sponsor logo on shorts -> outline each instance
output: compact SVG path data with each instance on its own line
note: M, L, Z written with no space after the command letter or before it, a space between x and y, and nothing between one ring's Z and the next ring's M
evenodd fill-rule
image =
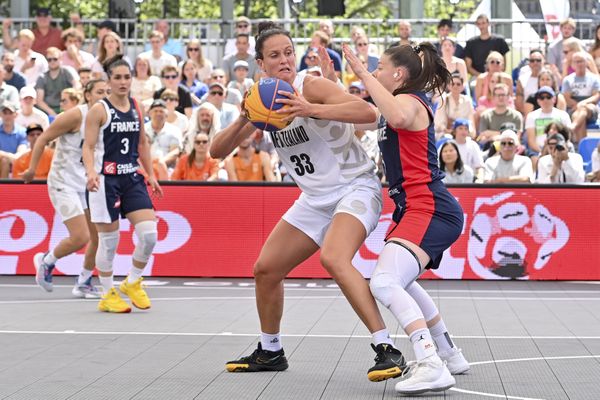
M104 166L103 171L105 175L124 175L134 173L137 171L138 166L134 163L118 164L115 162L104 162Z
M104 174L109 175L116 175L117 171L117 164L114 162L104 162L104 169L103 167Z

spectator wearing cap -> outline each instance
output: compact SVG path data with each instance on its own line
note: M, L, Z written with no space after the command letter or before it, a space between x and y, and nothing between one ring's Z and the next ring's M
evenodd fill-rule
M348 89L348 93L359 97L363 99L367 96L365 87L361 81L355 81L350 84Z
M241 102L243 98L239 90L232 88L225 91L225 98L224 102L236 106L240 111ZM210 76L209 85L208 83L209 88L212 83L219 83L226 88L228 82L225 73L223 69L217 68L212 71ZM201 100L205 102L208 97L208 92Z
M192 100L191 95L187 88L180 84L180 76L177 67L169 65L163 68L161 75L163 87L154 93L154 99L159 99L165 89L169 89L177 93L179 100L176 110L190 118L192 111Z
M15 120L16 124L27 127L32 124L40 125L44 131L49 125L49 119L47 115L36 107L35 106L37 102L37 92L32 86L25 86L19 91L21 108L20 109Z
M26 136L25 128L15 123L16 114L18 110L16 104L9 102L4 102L1 109L2 119L0 126L0 178L8 178L12 163L23 153L28 149L28 142Z
M451 134L454 121L459 118L468 119L473 123L469 126L473 129L475 128L473 121L474 111L473 103L471 97L462 93L464 85L464 81L460 74L453 74L451 83L449 87L450 92L442 94L442 105L437 107L434 117L434 126L436 138L438 140L445 135ZM470 136L475 137L474 129Z
M151 153L153 160L157 160L161 164L174 167L181 149L182 133L176 126L167 122L167 116L168 112L166 104L163 100L158 99L153 101L150 107L150 121L145 124L145 131L151 144Z
M35 38L34 42L32 46L32 50L44 55L48 48L52 47L56 47L63 51L65 48L61 39L62 29L52 26L52 17L49 8L38 8L36 12L36 27L33 31Z
M4 66L0 63L0 108L4 101L9 101L14 104L18 104L19 94L16 88L6 83L4 79L5 77L5 71Z
M219 165L219 161L210 157L208 150L210 141L207 133L198 133L193 136L190 150L180 157L170 180L207 181L214 181L218 179Z
M488 158L485 162L485 168L484 183L533 183L534 177L532 162L528 157L517 154L517 147L519 143L517 134L511 130L504 130L499 137L500 143L500 150L498 154Z
M48 69L48 63L45 57L41 54L32 50L31 46L32 46L34 39L34 35L32 31L28 29L22 29L18 35L18 47L15 53L15 64L14 69L22 74L26 80L26 84L32 86L36 84L38 78L44 74Z
M150 33L149 39L151 50L145 51L138 56L147 58L149 61L152 75L161 76L161 71L167 66L177 67L177 61L174 56L164 51L163 48L165 41L163 33L159 31L155 30Z
M208 92L208 86L203 82L198 79L197 66L193 60L189 59L182 63L180 68L182 75L181 83L192 95L192 101L194 104L198 104L202 103L200 99Z
M465 61L469 73L475 77L482 73L486 72L485 67L485 63L490 52L496 51L504 57L510 50L504 38L500 36L491 34L489 29L490 25L488 15L482 14L476 18L476 26L480 31L480 35L469 39L466 44L465 51ZM504 66L506 64L504 59Z
M235 63L240 60L246 61L248 65L248 76L255 80L259 78L261 72L253 55L249 53L249 35L245 33L239 33L236 37L236 47L237 51L235 53L223 58L222 64L222 68L225 72L227 81L231 81L235 75L234 68Z
M523 117L516 109L508 107L509 98L510 92L508 86L504 83L497 83L492 90L493 95L492 100L494 108L488 109L482 112L479 121L479 135L477 139L480 144L493 142L500 134L500 129L503 124L508 122L514 124L517 132L522 132L523 128Z
M567 141L563 135L559 133L553 133L547 139L546 144L549 154L543 156L539 159L537 167L537 183L583 183L585 180L585 174L582 156L577 153L570 153L568 149Z
M35 85L37 93L37 106L43 111L50 116L55 116L60 112L61 108L60 100L62 91L67 88L71 88L75 86L75 80L72 73L62 66L60 62L61 51L56 48L52 47L47 50L46 57L48 61L49 69L46 73L39 77Z
M33 123L27 126L26 130L27 140L29 143L29 149L18 157L13 164L12 173L13 179L20 179L21 176L29 167L32 155L32 150L38 137L43 133L44 129L40 124ZM41 156L35 172L34 179L47 179L50 169L54 152L50 147L46 146Z
M14 86L17 90L21 90L26 85L26 81L24 76L18 72L14 71L15 63L15 57L14 53L7 51L3 53L1 61L5 72L4 77L4 81L9 85Z
M239 60L234 63L233 70L233 80L230 81L227 86L227 89L237 89L243 97L247 91L254 84L254 80L248 77L249 70L248 63L244 60Z
M239 116L240 112L238 107L225 102L226 88L222 83L216 81L209 84L209 91L206 100L208 102L215 106L220 113L220 117L221 129L224 129L232 123Z
M462 162L470 167L473 171L477 179L483 179L483 166L484 168L483 157L479 146L470 136L470 120L459 118L454 121L453 126L453 132L452 134L460 153Z
M464 164L458 147L454 140L448 140L440 146L439 155L439 163L440 169L446 174L442 181L447 184L450 183L452 184L457 183L459 184L474 183L474 175L473 171L469 166Z
M438 54L442 55L441 50L441 44L443 39L451 36L453 32L453 23L451 19L441 19L437 26L437 35L439 40L434 43L438 52ZM459 44L455 42L455 47L454 56L458 58L464 59L464 48Z
M81 50L82 44L83 46L84 37L83 33L79 30L75 28L69 28L62 33L62 38L64 45L65 51L63 51L60 59L62 67L72 67L76 72L79 68L86 67L91 68L96 62L94 55L85 51Z
M567 126L570 126L571 120L567 112L554 107L556 98L556 94L552 88L547 86L542 86L536 93L536 100L540 107L539 109L529 112L526 118L525 125L527 144L533 158L534 164L537 160L537 157L541 151L545 143L546 139L545 127L552 122L560 122Z
M249 37L249 42L248 53L254 56L255 54L255 39L252 35L252 27L250 19L245 16L241 16L236 19L235 24L235 30L234 37L227 39L225 46L224 53L224 57L226 57L236 53L237 51L236 40L238 34L247 34Z
M173 56L178 60L182 60L184 56L183 45L181 41L170 37L170 26L168 21L164 19L156 20L154 27L155 31L161 32L163 36L164 42L162 49L165 52ZM147 51L151 50L151 43L146 43L144 50Z

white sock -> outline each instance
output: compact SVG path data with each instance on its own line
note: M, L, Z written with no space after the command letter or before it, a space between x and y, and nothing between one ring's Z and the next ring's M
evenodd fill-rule
M107 277L99 276L99 280L104 290L104 293L107 294L114 286L113 280L113 276L111 275Z
M382 343L389 344L393 346L394 344L391 338L387 329L388 328L383 329L372 333L372 340L375 346L376 346Z
M136 268L138 267L133 266L131 269L129 274L127 278L127 283L131 284L138 280L142 275L144 269Z
M77 283L80 285L82 285L92 276L93 272L84 268L83 268L80 274L79 274Z
M268 334L261 332L261 344L263 350L274 351L278 351L282 349L281 338L279 333L275 334Z
M58 260L54 254L53 250L51 251L50 251L44 256L42 261L47 265L49 266L53 266Z
M438 352L443 353L447 353L455 347L450 337L447 329L442 319L440 319L436 324L429 328L429 330L438 350Z
M430 331L426 328L422 328L415 331L409 337L413 347L417 361L422 360L430 356L437 354L435 346L431 337Z

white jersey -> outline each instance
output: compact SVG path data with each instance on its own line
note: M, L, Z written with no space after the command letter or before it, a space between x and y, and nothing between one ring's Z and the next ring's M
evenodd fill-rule
M86 179L85 168L82 161L82 147L84 136L85 119L88 111L88 105L80 105L76 107L81 111L81 125L78 131L64 134L58 138L55 151L47 181L48 186L52 188L61 190L68 189L78 192L85 192L86 186Z
M375 177L375 165L361 145L354 133L354 125L335 121L296 117L289 126L282 130L270 133L272 141L280 159L296 183L305 194L311 196L320 196L337 192L341 187L345 187L359 176L364 175ZM300 94L303 90L303 82L306 75L296 77L293 85Z

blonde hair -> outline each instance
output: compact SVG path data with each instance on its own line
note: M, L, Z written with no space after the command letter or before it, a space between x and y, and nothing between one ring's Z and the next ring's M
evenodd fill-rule
M83 98L83 95L81 91L74 88L67 88L62 90L61 95L66 95L72 101L78 103L76 104L80 104Z
M27 29L23 29L19 31L18 36L19 38L24 37L26 37L32 40L35 40L35 36L33 32L31 30Z

